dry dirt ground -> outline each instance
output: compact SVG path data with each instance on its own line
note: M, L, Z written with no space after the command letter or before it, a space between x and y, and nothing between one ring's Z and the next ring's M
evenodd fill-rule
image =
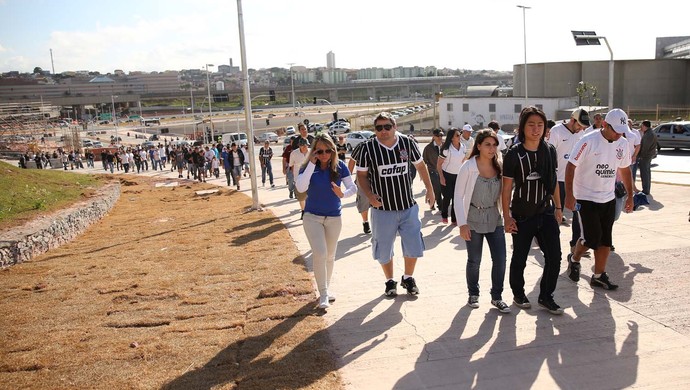
M156 187L151 179L140 177L121 180L122 196L108 215L72 242L25 263L0 271L0 388L69 389L79 388L112 389L195 389L228 388L252 389L339 388L343 385L337 373L323 319L316 309L312 279L286 229L272 213L249 211L251 199L228 188L207 197L194 194L207 185L181 182L179 187Z

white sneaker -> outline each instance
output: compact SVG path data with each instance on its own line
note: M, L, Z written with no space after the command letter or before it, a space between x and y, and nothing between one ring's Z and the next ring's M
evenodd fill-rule
M319 300L319 305L317 306L321 309L325 309L329 307L330 307L329 299L328 295L322 295Z

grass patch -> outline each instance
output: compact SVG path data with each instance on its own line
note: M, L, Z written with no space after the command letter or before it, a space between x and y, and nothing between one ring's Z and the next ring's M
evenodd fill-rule
M40 215L58 210L77 201L90 197L98 187L102 186L105 182L103 178L97 176L72 173L61 170L22 169L0 161L0 228L6 228L19 225Z

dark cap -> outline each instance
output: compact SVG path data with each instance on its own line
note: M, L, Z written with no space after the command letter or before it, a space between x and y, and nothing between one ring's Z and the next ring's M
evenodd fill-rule
M572 113L571 118L575 119L581 126L588 127L590 126L589 116L587 111L581 108L579 108Z
M300 138L298 142L298 146L310 146L308 139L302 138Z
M443 130L441 129L434 129L433 131L433 135L436 136L444 136L445 134Z

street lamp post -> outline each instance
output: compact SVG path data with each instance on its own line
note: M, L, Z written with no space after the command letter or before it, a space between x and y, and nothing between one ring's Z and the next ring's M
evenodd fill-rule
M118 96L111 95L112 111L112 117L115 128L115 143L117 146L118 140L118 128L116 118L116 113L115 109L114 98Z
M211 64L205 64L206 68L207 84L208 95L209 107L209 122L211 126L211 138L213 141L214 137L214 128L212 120L212 109L210 89L210 79L208 67L212 67L215 65Z
M295 104L295 97L294 82L293 65L296 63L288 63L288 64L290 67L291 90L292 94L292 103L293 111L294 111L296 107Z
M524 56L524 76L525 98L525 105L527 105L528 93L528 85L527 64L527 60L526 37L526 22L525 13L526 9L530 9L531 7L521 5L517 5L518 8L522 8L523 14L523 34Z
M608 98L608 105L609 110L613 109L614 99L614 63L612 50L605 36L599 36L593 31L571 31L577 46L586 45L600 45L599 39L603 39L610 53L609 70L609 81L608 85L609 89Z

